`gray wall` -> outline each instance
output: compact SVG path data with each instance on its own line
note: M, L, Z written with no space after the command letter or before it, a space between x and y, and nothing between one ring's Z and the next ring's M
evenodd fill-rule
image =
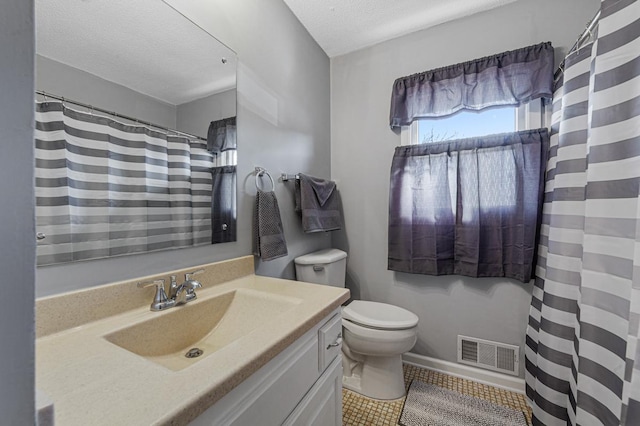
M332 176L338 183L342 197L347 231L334 236L333 244L349 251L348 270L348 285L356 297L395 304L415 312L420 318L418 340L413 352L448 361L456 361L456 336L460 334L493 340L523 347L532 286L506 279L477 279L454 276L437 277L395 273L387 270L387 232L389 173L394 147L400 144L400 138L389 129L389 105L392 84L396 78L550 40L556 48L557 61L571 47L599 6L598 0L521 0L515 3L457 21L405 36L331 60ZM524 358L521 350L521 377L524 370Z
M177 106L177 129L186 132L206 137L210 122L216 120L236 116L236 106L237 92L234 88L220 93L215 94L183 104Z
M267 168L276 180L280 172L302 172L321 177L330 177L330 90L329 59L281 0L250 0L235 2L221 0L202 2L172 0L167 2L184 8L193 20L236 52L239 59L237 84L238 98L238 242L155 253L73 263L38 268L37 295L42 296L129 278L250 254L252 250L251 220L255 190L253 171L256 165ZM293 184L276 183L276 192L280 206L289 252L288 256L273 261L256 263L256 272L261 275L295 278L293 260L296 256L330 246L330 235L303 234L299 220L293 210Z
M36 55L36 89L77 101L154 123L163 126L206 137L209 124L211 121L236 115L236 90L232 89L176 106L101 78L97 76L46 57ZM74 108L85 110L84 108L69 104ZM43 97L38 95L38 100L43 101Z
M3 3L0 19L0 56L2 60L0 67L0 159L0 192L4 201L0 212L0 232L2 244L0 251L0 270L2 274L2 295L3 301L0 310L0 423L10 425L28 425L34 423L34 310L35 257L33 143L33 68L34 36L32 0L11 0Z
M166 127L176 128L176 107L170 104L101 78L87 72L45 57L36 55L36 89L88 104L96 106L109 111L113 111Z

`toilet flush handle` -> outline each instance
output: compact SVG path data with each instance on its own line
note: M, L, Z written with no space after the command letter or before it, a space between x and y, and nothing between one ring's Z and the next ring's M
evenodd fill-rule
M324 265L315 265L314 264L313 269L315 272L320 272L324 270Z

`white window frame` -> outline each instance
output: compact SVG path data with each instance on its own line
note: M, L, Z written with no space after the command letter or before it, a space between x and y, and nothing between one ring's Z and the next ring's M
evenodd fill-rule
M540 98L521 105L516 110L516 131L519 131L549 127L551 110L549 106L545 104L544 99Z
M543 99L535 99L516 108L515 126L515 130L519 131L549 127L551 111L550 107L546 105ZM414 120L409 126L402 126L400 134L401 142L401 146L418 144L418 120Z

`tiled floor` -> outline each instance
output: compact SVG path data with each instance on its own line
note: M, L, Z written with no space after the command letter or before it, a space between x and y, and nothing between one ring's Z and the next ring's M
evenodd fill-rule
M514 409L524 411L530 425L531 422L531 413L523 395L451 376L433 371L404 364L404 377L407 388L414 378L426 383L436 385L468 395L480 398ZM382 401L367 398L345 389L343 393L343 426L369 426L396 425L400 416L403 406L404 398L392 401Z

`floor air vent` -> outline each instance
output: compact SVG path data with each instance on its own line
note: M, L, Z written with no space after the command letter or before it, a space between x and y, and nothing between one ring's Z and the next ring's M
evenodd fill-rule
M514 375L519 375L519 347L511 345L458 335L458 362L503 373Z

